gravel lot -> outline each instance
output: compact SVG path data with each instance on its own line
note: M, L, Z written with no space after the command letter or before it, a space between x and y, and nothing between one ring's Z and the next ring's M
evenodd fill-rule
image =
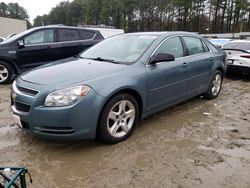
M225 79L222 92L217 99L210 101L198 97L187 102L162 112L141 122L130 139L124 142L114 145L106 145L97 141L86 141L70 143L64 143L39 139L24 132L15 125L10 111L9 102L10 85L0 86L0 166L26 166L32 174L34 183L31 187L107 187L171 187L175 188L186 187L197 187L250 188L250 79L231 77Z

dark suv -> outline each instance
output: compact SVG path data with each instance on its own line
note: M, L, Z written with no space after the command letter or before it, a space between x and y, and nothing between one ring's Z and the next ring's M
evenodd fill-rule
M82 51L99 42L104 39L100 32L95 30L78 28L76 27L60 26L49 26L33 28L31 29L16 35L0 43L0 84L6 83L13 79L14 75L19 74L28 69L53 61L70 57L76 55Z

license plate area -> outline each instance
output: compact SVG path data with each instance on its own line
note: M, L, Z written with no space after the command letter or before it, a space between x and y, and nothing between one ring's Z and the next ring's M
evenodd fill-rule
M230 59L227 59L227 64L233 64L234 60Z

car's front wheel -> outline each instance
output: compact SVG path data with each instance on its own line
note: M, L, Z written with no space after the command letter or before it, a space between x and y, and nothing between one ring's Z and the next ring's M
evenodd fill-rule
M0 84L4 84L10 82L12 80L13 76L13 71L12 66L5 62L0 61Z
M219 94L221 90L222 86L222 80L223 80L222 76L222 72L218 70L214 73L214 74L209 86L208 90L205 94L204 97L208 99L212 99L216 98Z
M132 133L138 121L139 113L138 103L137 102L134 97L129 94L120 94L115 96L110 100L108 102L105 106L101 114L99 124L98 126L97 133L98 138L105 142L114 144L122 141L129 137Z

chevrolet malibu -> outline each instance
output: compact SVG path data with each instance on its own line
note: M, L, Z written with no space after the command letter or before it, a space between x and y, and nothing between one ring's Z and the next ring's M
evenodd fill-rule
M33 134L47 139L68 140L92 139L96 137L108 143L117 143L124 140L130 136L139 121L161 110L199 95L203 95L206 99L214 99L219 95L225 70L225 53L215 47L211 43L197 35L186 32L153 32L149 33L131 33L112 37L92 47L78 56L54 62L25 73L17 78L12 87L11 99L13 112L21 128Z

